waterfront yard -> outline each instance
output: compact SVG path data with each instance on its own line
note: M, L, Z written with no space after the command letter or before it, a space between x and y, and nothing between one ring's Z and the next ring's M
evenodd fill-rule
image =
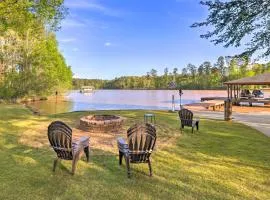
M119 167L116 143L116 135L92 135L91 140L91 160L89 164L83 160L79 162L75 176L70 175L71 161L63 161L58 166L55 173L52 172L52 165L55 154L49 146L47 135L47 128L50 122L57 119L65 122L74 129L74 134L84 134L77 127L79 118L90 112L77 112L54 115L33 116L30 111L19 105L0 105L0 199L130 199L258 199L270 199L270 139L254 129L238 123L201 119L200 124L200 131L192 133L188 127L182 134L179 129L179 121L176 114L163 111L155 111L157 122L157 147L152 156L153 162L153 177L149 178L147 164L131 165L132 179L127 179L125 165ZM118 114L127 118L125 129L132 124L143 120L143 114L147 111L100 111L97 113L108 113Z

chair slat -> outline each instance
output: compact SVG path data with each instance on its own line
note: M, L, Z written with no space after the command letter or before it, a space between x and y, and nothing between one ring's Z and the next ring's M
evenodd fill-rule
M127 131L128 139L129 152L130 156L130 161L133 162L148 162L148 160L154 147L156 139L156 130L151 124L147 124L141 125L136 124Z
M56 153L58 157L62 159L71 160L73 156L72 155L72 145L71 147L72 139L72 130L65 124L64 123L59 121L54 121L56 122L52 122L48 128L48 135L49 141L52 147Z
M184 126L192 126L193 116L193 114L190 110L186 109L181 109L179 112L179 117L181 121L181 124Z

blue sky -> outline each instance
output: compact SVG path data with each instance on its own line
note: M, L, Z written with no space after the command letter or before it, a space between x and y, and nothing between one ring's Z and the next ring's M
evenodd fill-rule
M114 79L112 78L128 75L142 75L153 68L157 69L159 74L163 74L164 68L168 67L171 72L175 66L180 70L189 63L198 65L207 60L213 62L221 55L232 55L239 52L239 49L231 48L225 48L213 45L210 41L200 38L199 35L204 32L207 28L199 29L190 28L191 24L205 19L207 15L207 10L199 4L199 0L66 0L65 4L69 9L69 14L62 23L62 29L57 33L60 49L66 59L67 63L72 66L72 70L76 77L85 78L91 78Z

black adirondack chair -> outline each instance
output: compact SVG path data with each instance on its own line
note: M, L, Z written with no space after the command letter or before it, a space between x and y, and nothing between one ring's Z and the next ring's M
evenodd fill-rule
M178 112L181 123L181 130L184 129L185 126L192 127L192 134L193 132L195 125L198 132L199 128L199 119L193 119L193 114L190 110L186 109L182 109Z
M127 138L128 142L127 144L123 138L118 138L119 160L119 165L123 164L122 163L122 158L124 157L126 162L127 172L128 177L130 178L130 163L148 163L149 170L150 172L150 176L152 176L152 170L150 157L155 145L156 139L156 130L154 126L148 123L144 124L136 124L128 129L127 134Z
M56 159L54 161L53 167L53 171L55 171L56 166L59 159L68 160L72 160L72 174L75 174L76 167L77 163L84 152L85 153L87 158L87 163L89 160L89 137L82 137L78 140L76 141L72 141L72 129L64 123L60 121L54 121L49 125L48 130L48 138L51 145L57 155Z

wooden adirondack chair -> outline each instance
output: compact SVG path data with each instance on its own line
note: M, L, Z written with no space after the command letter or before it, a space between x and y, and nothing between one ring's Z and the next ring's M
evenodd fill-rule
M148 123L140 125L136 124L128 129L127 134L127 138L128 142L127 144L123 138L118 138L119 160L119 165L121 165L123 156L124 156L126 162L127 172L128 177L130 178L130 163L148 163L149 170L150 172L150 176L152 176L152 170L150 157L155 145L156 139L156 130L154 126Z
M196 126L198 132L199 128L199 119L195 119L194 121L193 117L193 113L190 110L186 109L182 109L178 112L181 124L181 130L184 129L185 126L192 127L192 134L195 126Z
M48 138L51 145L57 155L56 159L54 161L53 167L53 171L55 171L56 166L59 159L70 160L72 160L72 174L76 173L75 172L77 163L81 156L82 156L83 152L85 153L87 158L87 163L89 160L89 137L82 137L77 141L72 141L72 129L64 123L60 121L54 121L49 125L48 130Z

